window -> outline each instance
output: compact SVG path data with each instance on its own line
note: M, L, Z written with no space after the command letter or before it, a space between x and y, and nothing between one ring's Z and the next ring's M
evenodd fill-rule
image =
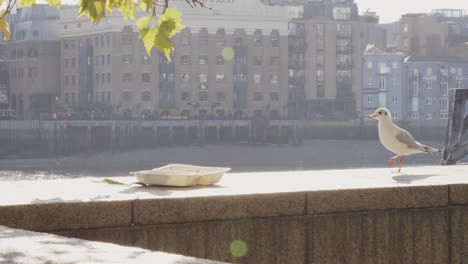
M151 101L152 98L151 93L152 92L146 91L145 91L141 93L141 100L145 102Z
M457 88L463 88L463 86L462 82L458 82L457 84Z
M459 76L462 76L463 74L463 68L458 68L457 71Z
M318 38L316 44L317 42L317 49L322 50L325 48L325 42L324 38Z
M270 83L273 84L277 84L278 82L278 74L271 74L270 79Z
M428 105L432 105L432 98L425 98L425 104Z
M123 55L121 56L122 60L122 63L127 64L132 64L133 60L133 56L131 55Z
M412 119L419 119L419 113L412 113Z
M272 37L271 39L271 43L272 47L280 47L280 43L278 38L276 37Z
M144 55L143 54L141 63L147 65L151 64L151 59L148 55Z
M208 57L206 56L200 56L199 59L199 64L202 65L206 65L208 60Z
M99 84L99 75L97 72L95 75L95 84Z
M96 56L94 58L94 64L97 65L99 64L99 58L100 57Z
M216 76L216 82L224 82L225 75L223 74L225 73L217 73Z
M239 37L235 39L235 45L238 46L242 45L243 41L243 39Z
M315 25L316 29L316 32L317 36L324 36L324 24L317 24Z
M223 92L216 92L216 101L225 101L225 93Z
M318 56L317 54L316 61L318 67L323 67L324 63L324 55L320 54Z
M183 82L190 82L190 74L188 73L182 73L181 76Z
M105 73L102 73L101 76L101 84L104 84L105 82Z
M324 71L320 69L321 70L317 70L316 73L316 77L317 81L323 82L324 80Z
M186 101L190 101L190 96L191 98L190 94L191 96L190 92L185 91L183 92L182 92L181 96L181 100Z
M440 91L441 95L448 95L448 83L440 83Z
M224 47L225 43L225 41L224 37L217 37L216 40L216 46L219 47Z
M134 44L132 42L132 35L122 35L121 37L121 41L122 45L130 45Z
M264 46L262 44L262 37L256 36L255 38L254 36L253 43L254 47L260 47Z
M111 81L111 73L107 73L107 81L110 85Z
M372 61L368 61L367 63L367 67L368 69L372 69L373 65L373 62Z
M372 78L368 78L368 83L369 87L371 85L373 85L373 79Z
M271 94L270 92L270 97L271 101L279 101L279 93L277 92L272 92Z
M408 32L409 30L408 24L407 23L403 23L403 32Z
M101 65L104 65L105 63L105 57L103 54L101 57Z
M73 75L71 77L71 83L72 85L76 85L76 77L77 76Z
M392 112L392 117L393 119L397 119L398 118L398 114L396 112Z
M68 29L68 25L64 25L63 27L65 31L66 30Z
M412 95L417 95L418 93L418 83L414 82L412 82L411 85L411 91Z
M64 48L67 49L69 48L69 41L68 40L64 40Z
M392 96L392 102L394 103L398 103L398 97L396 96Z
M200 84L199 89L205 90L208 89L208 88L207 84Z
M106 46L109 47L110 47L110 37L108 34L106 37Z
M333 19L338 20L349 20L351 17L351 8L349 7L333 7Z
M433 117L432 113L428 113L426 114L425 115L425 119L430 120L433 118Z
M427 68L426 71L426 75L431 76L432 76L432 72L433 74L432 68Z
M369 102L369 103L373 102L373 96L372 95L368 95L367 98L367 102Z
M279 66L279 57L277 56L273 56L271 57L270 58L270 65L273 66Z
M263 62L263 57L258 56L254 56L253 59L253 65L256 66L262 66Z
M202 83L207 83L207 76L209 76L205 73L200 73L199 76L199 82Z
M397 78L393 78L393 85L396 86L399 84L398 79Z
M101 47L104 47L105 46L104 37L105 36L100 36L100 43Z
M216 65L224 65L224 57L222 56L217 56L216 59Z
M67 68L68 68L69 64L69 60L67 59L65 59L64 62L64 67Z
M381 90L385 90L386 88L386 78L384 77L380 77L379 80L379 87Z
M185 55L183 56L181 56L181 64L185 65L189 65L190 63L190 57Z
M448 113L440 113L440 119L448 119Z
M184 46L190 46L190 40L188 36L183 36L181 39L181 45Z
M64 82L65 80L65 85L68 85L69 81L69 80L68 76L65 76Z
M440 101L440 110L443 111L448 111L448 99L446 98L441 98Z
M208 92L199 92L199 101L208 101Z
M426 85L426 89L432 89L432 82L427 82Z
M262 101L263 99L263 93L259 92L255 92L254 95L254 101Z
M132 73L124 73L122 76L122 82L127 83L131 82L132 78Z
M76 48L76 40L71 40L71 48Z
M206 36L199 36L199 43L200 47L208 47L208 37Z
M394 62L396 61L392 62L392 65L393 69L397 69L398 67L398 62Z
M142 82L149 83L150 81L150 74L148 73L142 73L141 77L142 81Z
M110 65L111 61L111 56L109 55L107 55L107 64Z
M234 76L234 81L239 82L246 82L247 80L247 75L245 74L239 73Z
M71 61L71 66L73 69L76 65L76 58L72 58Z
M261 74L255 74L254 73L253 78L255 84L260 84L262 80L262 78Z

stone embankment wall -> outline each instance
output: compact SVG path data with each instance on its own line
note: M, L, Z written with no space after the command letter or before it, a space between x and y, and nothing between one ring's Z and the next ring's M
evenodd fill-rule
M110 185L86 179L22 182L4 182L0 187L0 225L23 229L47 232L70 237L87 239L234 263L277 264L313 263L328 264L344 263L361 264L372 263L427 264L465 264L468 260L468 183L466 166L404 168L404 174L396 175L385 169L252 173L227 174L218 185L207 187L176 188L166 187L144 187L137 185ZM135 180L129 177L114 179L129 183Z

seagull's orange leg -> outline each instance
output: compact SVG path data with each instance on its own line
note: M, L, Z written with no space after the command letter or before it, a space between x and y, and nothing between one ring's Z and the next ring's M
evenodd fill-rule
M389 160L389 165L390 167L394 165L395 161L395 159L396 159L400 157L401 159L401 157L402 156L398 155L393 157Z
M401 169L403 162L403 156L400 156L399 166L398 173L402 170Z

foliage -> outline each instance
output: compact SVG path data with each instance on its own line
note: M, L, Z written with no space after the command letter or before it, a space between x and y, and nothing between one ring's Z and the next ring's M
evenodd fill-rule
M164 53L168 60L171 61L171 55L174 48L170 38L185 27L182 23L181 13L174 8L169 8L169 0L163 0L161 2L150 0L141 0L138 3L133 0L80 0L78 16L87 15L92 23L98 23L108 15L112 16L114 10L116 9L121 12L125 19L136 19L136 11L140 9L146 12L149 16L140 18L136 23L140 31L140 38L142 39L147 52L150 55L152 48L155 47L159 50ZM5 40L8 40L10 36L10 28L6 17L16 5L17 1L20 6L30 7L36 5L36 0L7 0L6 8L0 11L0 29ZM185 0L189 6L206 8L206 5L200 0ZM61 4L61 0L45 0L49 5L54 6L60 9ZM5 0L0 0L1 5Z

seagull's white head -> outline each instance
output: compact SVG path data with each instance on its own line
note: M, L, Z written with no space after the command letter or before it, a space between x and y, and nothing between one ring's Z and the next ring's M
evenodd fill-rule
M369 119L376 118L380 121L387 120L391 120L391 115L390 111L386 108L384 107L380 107L382 108L378 108L374 113L367 118Z

